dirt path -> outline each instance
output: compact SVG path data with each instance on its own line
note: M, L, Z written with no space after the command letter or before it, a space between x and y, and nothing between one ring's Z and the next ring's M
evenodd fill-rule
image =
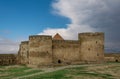
M43 74L50 72L55 72L53 71L61 70L67 68L79 67L88 66L88 65L69 65L67 66L59 67L47 68L40 69L44 71L42 72L40 72L28 75L19 77L13 78L14 79L20 79L21 78L33 76ZM91 65L89 65L89 66L93 66Z

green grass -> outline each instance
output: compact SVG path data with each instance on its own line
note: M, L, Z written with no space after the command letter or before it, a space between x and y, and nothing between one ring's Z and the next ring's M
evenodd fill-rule
M68 71L66 70L58 70L60 71L51 72L53 73L48 73L40 75L38 75L26 78L20 78L23 79L69 79L72 78L68 76L68 77L64 75L68 73Z
M69 72L70 75L79 76L88 76L95 77L99 77L107 79L112 79L112 75L110 74L105 74L92 71L90 71L86 68L90 67L88 66L84 67L79 67L68 69L66 70L69 70L70 74Z
M0 68L4 68L6 66L0 66Z
M79 76L78 75L84 76L97 77L108 79L114 79L112 78L113 76L109 74L104 74L93 72L85 71L81 71L83 72L79 72L73 75Z
M32 74L39 72L41 71L37 70L32 70L34 71L27 72L23 72L11 74L6 76L3 76L0 78L11 79L15 77L19 77Z
M5 71L8 72L13 72L14 73L19 72L23 72L25 70L31 69L27 67L22 67L20 68L10 68Z
M89 79L93 79L91 78L98 79L96 78L105 79L115 79L118 77L116 77L110 73L106 73L105 71L107 70L103 68L101 70L104 72L102 73L98 71L100 69L96 69L96 71L94 71L94 64L93 66L93 70L89 70L89 68L88 70L89 66L78 67L72 68L68 68L61 70L56 71L48 73L37 75L31 77L21 78L24 79L75 79L73 78L78 79L76 77L80 78L81 79L81 78L85 79L89 77ZM120 64L119 64L112 66L109 68L107 69L109 70L113 71L112 70L117 68L118 69L119 68L120 70ZM100 65L102 67L103 66L107 66L105 65ZM95 65L95 67L98 66L99 66L99 65ZM113 63L111 64L113 65ZM120 73L119 71L118 73ZM118 78L119 79L119 76Z
M94 64L90 66L90 65L85 66L83 65L78 66L80 67L76 67L66 68L64 69L51 72L43 73L44 74L31 75L33 74L41 72L44 72L42 71L37 69L33 69L25 66L10 66L12 67L6 66L0 66L0 79L10 79L18 77L24 77L22 76L32 75L32 76L21 78L19 79L119 79L120 77L120 63L107 63L103 64Z
M11 79L15 77L18 77L32 74L39 72L41 72L41 70L37 70L27 71L28 70L32 68L30 68L25 66L13 67L15 66L11 67L13 66L7 68L7 66L6 66L3 68L0 67L0 79Z

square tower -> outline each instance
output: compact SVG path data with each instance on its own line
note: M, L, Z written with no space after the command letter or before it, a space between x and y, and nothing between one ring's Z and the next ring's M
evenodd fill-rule
M32 35L34 36L30 36L29 39L29 64L32 65L39 66L48 65L52 64L52 36L38 35Z
M81 33L79 34L80 44L80 56L82 61L89 62L103 62L104 60L104 33L100 32L96 32L94 33Z

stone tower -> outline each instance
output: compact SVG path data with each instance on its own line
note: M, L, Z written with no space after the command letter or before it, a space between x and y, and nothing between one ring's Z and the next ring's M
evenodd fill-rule
M32 35L34 36L30 36L29 39L29 64L32 65L37 66L46 65L50 65L52 62L52 36L38 35Z
M28 41L22 41L20 45L20 48L18 54L18 58L19 62L17 63L26 64L28 63L28 52L29 48L28 45Z
M95 33L81 33L79 34L80 44L80 56L82 61L89 62L103 62L104 60L104 33L97 32Z

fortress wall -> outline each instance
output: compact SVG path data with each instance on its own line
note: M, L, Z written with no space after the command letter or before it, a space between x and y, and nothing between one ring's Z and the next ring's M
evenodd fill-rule
M79 36L81 47L81 54L80 57L81 55L81 60L87 62L103 62L104 60L104 33L101 33L97 32L95 33L80 33Z
M53 51L53 62L56 63L66 63L67 64L68 63L69 64L73 62L81 60L80 59L80 54L79 50L80 52L79 47L80 46L78 41L72 40L53 40L53 47L52 45Z
M16 56L17 55L11 54L0 54L0 65L12 65L17 63Z
M29 51L28 45L28 41L22 41L20 45L20 47L18 55L18 62L21 64L27 64L28 62L28 49Z
M106 62L120 62L120 54L118 53L108 53L103 55L106 57L104 57Z
M35 36L30 36L29 39L29 65L35 65L39 66L44 65L50 65L52 62L52 37L51 36L39 35L33 35Z
M114 56L112 57L104 57L105 61L108 62L115 62L115 57Z

